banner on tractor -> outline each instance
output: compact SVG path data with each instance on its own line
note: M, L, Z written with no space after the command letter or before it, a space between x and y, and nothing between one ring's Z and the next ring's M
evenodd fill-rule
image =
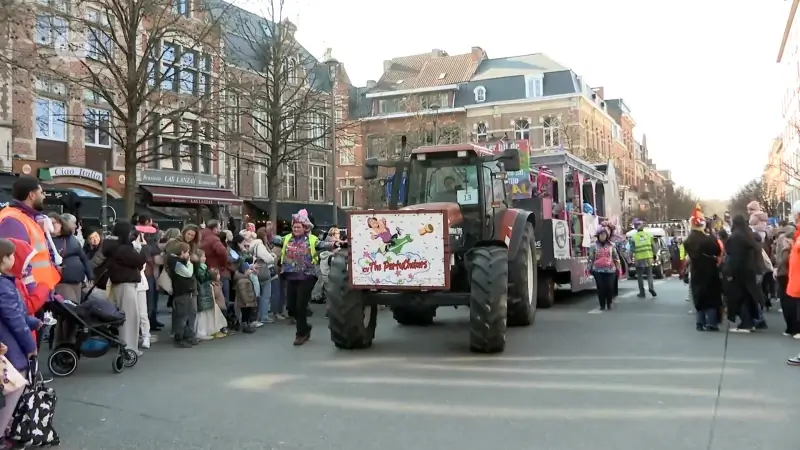
M448 246L449 234L445 213L441 211L372 211L366 212L350 213L348 217L348 228L351 263L351 283L352 287L373 288L448 288L450 270Z
M505 140L501 140L489 145L489 148L495 153L500 153L508 149L518 149L520 156L520 171L507 172L507 183L510 189L512 199L520 199L531 198L530 163L530 146L528 140L511 141Z

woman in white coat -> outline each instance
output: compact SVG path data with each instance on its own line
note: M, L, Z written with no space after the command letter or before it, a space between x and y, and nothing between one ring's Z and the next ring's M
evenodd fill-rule
M277 271L275 268L275 259L268 246L267 230L263 227L258 229L256 234L257 238L250 243L250 248L253 255L254 268L257 275L260 286L260 292L258 304L258 322L263 323L271 323L275 320L270 316L271 290L273 277L277 277Z

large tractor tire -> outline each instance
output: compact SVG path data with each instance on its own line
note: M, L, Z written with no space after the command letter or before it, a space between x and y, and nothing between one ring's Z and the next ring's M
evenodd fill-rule
M499 246L477 247L471 250L470 287L470 351L481 353L498 353L503 351L506 343L508 280L508 252L506 248Z
M377 307L363 305L363 292L350 289L349 282L350 274L348 264L348 252L343 249L336 254L331 261L329 278L326 284L329 325L331 339L337 348L350 350L367 348L371 346L374 338L377 321Z
M551 308L555 302L555 280L552 274L545 272L538 275L537 292L537 308L547 309Z
M432 307L422 307L402 306L400 307L393 307L392 310L393 316L398 324L406 326L425 326L430 325L433 323L436 312L436 308Z
M508 326L528 326L534 323L537 306L537 276L538 270L536 257L534 231L533 225L528 222L523 233L519 249L513 260L509 262L509 272L510 286L508 298Z

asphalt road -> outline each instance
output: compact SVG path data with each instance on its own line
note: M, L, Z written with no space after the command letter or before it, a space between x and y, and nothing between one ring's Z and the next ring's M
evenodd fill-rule
M800 343L781 336L782 320L777 312L769 313L770 330L755 335L728 335L727 357L724 361L726 333L696 333L682 283L672 280L657 283L658 298L638 299L627 281L614 311L598 313L593 295L571 296L550 310L539 312L534 327L509 331L507 352L498 356L477 356L467 352L466 310L440 309L437 325L423 329L396 326L389 311L382 311L375 346L364 352L338 352L330 342L321 313L315 315L312 341L300 348L292 347L293 329L284 323L266 326L253 335L239 335L180 351L160 342L144 355L136 367L114 376L110 357L84 361L72 377L52 383L60 396L56 422L65 449L189 449L484 450L488 449L611 450L706 450L713 427L712 449L751 449L796 450L800 412L795 397L800 369L785 366L785 358L800 351ZM721 396L715 409L723 364Z

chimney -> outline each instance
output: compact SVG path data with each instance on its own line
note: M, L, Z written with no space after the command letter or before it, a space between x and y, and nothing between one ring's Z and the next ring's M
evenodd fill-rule
M297 28L296 27L292 22L287 19L284 19L281 23L281 28L284 33L286 33L289 38L294 38L295 33Z
M480 47L474 46L471 49L471 57L474 62L478 62L483 60L487 58L486 52Z
M390 70L393 64L393 61L391 60L384 60L383 65L383 72L386 72Z
M378 83L374 80L367 80L366 83L366 88L369 89L374 88L377 84Z
M438 49L433 49L431 52L431 56L434 58L447 56L447 54L445 51Z
M602 87L596 87L598 88L593 88L594 92L598 94L598 95L601 99L605 99L604 94L604 88Z

